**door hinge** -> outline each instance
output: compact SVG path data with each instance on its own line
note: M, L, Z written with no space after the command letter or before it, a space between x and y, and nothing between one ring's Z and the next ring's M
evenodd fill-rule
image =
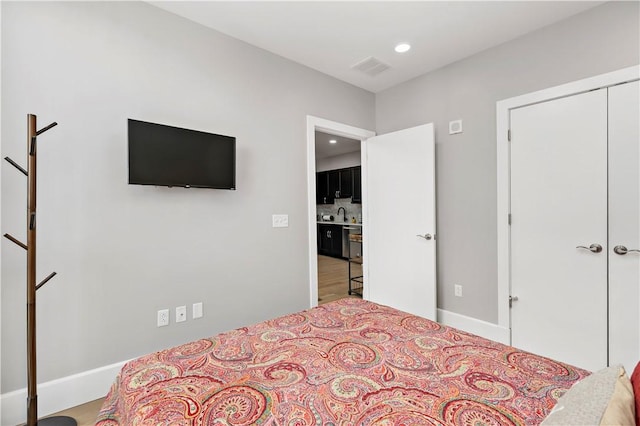
M511 141L511 131L512 130L508 129L508 135L507 133L508 139L508 141Z
M512 223L512 216L510 212L508 215L508 225L511 225Z

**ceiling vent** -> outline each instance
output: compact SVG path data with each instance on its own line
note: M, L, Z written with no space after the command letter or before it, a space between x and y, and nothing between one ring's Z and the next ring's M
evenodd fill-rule
M369 57L352 66L352 68L360 71L370 76L375 76L381 73L390 68L390 66L382 62L374 57Z

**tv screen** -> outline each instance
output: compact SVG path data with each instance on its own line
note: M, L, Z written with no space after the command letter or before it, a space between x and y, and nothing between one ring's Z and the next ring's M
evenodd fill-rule
M136 120L128 119L129 183L130 184L228 189L235 189L235 138L231 137Z

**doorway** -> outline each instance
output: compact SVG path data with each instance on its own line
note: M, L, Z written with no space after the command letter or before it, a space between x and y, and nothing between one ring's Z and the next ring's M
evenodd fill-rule
M357 150L360 154L360 165L365 157L362 142L376 134L371 131L353 127L348 125L311 116L307 116L307 164L308 208L309 271L310 293L310 307L317 306L319 294L318 289L319 284L318 245L318 200L316 190L316 172L320 171L317 166L318 161L316 151L316 139L326 139L327 145L330 139L343 140L343 144L359 145ZM336 222L338 206L327 204L326 211L321 212L334 217L335 226L342 226L344 219L342 209L340 213L340 225ZM361 223L366 223L366 197L363 197L360 207ZM329 262L323 263L323 269L333 269L335 265L334 259L328 258ZM321 167L325 168L331 164L331 160L324 160L320 159ZM361 184L363 194L366 193L366 179L363 174ZM363 275L366 275L366 257L362 267ZM363 289L363 296L366 300L366 285ZM357 156L358 154L348 154L345 158ZM349 264L345 261L341 265L346 268ZM344 287L348 286L348 282L344 280ZM357 212L354 216L358 222ZM353 219L345 214L348 220ZM329 294L337 292L329 290ZM332 157L328 154L325 158ZM357 151L351 149L352 153ZM367 277L363 277L365 282Z
M362 261L362 244L356 240L362 235L361 141L316 130L315 135L316 179L316 215L318 231L318 303L322 304L348 297L362 297L363 282Z

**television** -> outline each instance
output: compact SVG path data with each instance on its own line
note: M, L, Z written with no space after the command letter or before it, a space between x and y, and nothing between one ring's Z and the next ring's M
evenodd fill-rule
M236 161L235 154L235 137L220 135L131 119L128 119L128 146L129 184L224 189L235 190Z

